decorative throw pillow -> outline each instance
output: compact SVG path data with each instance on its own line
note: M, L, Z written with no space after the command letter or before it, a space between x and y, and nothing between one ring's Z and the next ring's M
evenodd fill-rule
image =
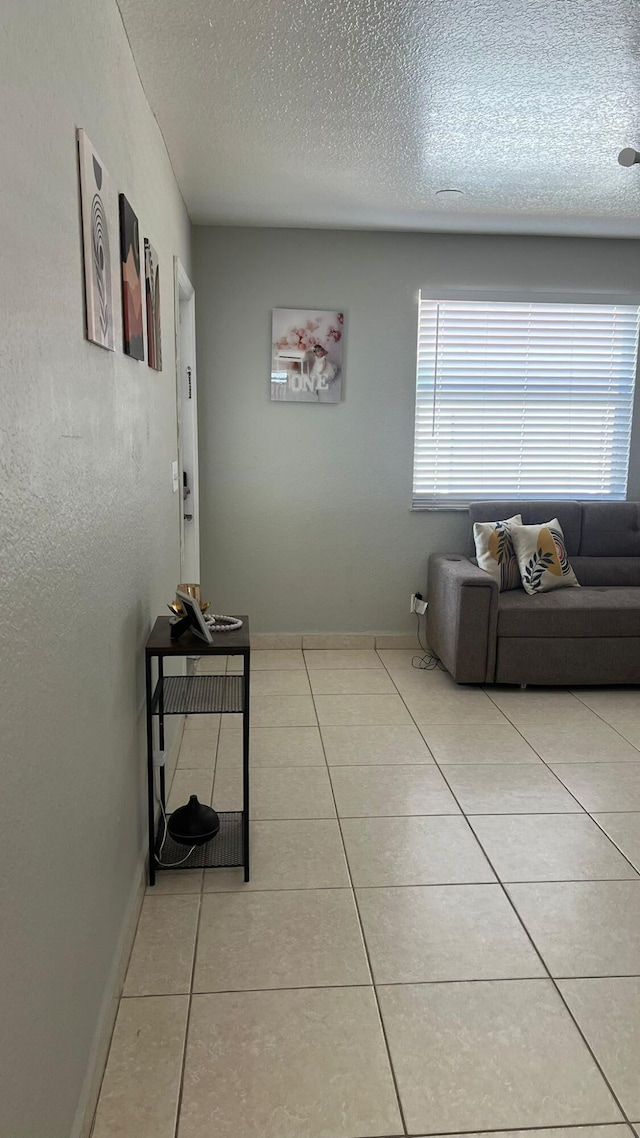
M579 587L579 583L568 560L563 531L557 519L553 519L541 525L514 525L511 529L511 535L516 554L523 585L526 592L533 595L565 586Z
M511 538L511 526L522 522L521 514L517 514L510 518L502 521L479 523L474 523L473 532L478 566L490 574L498 584L499 591L505 591L520 587L521 582L518 565Z

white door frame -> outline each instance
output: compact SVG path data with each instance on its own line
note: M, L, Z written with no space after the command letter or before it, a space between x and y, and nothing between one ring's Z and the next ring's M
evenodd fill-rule
M178 257L174 257L174 272L177 430L180 510L180 561L182 582L200 582L199 482L198 469L198 431L196 363L195 290ZM190 492L184 499L183 490L183 478L185 472ZM185 514L192 514L192 520L185 520Z

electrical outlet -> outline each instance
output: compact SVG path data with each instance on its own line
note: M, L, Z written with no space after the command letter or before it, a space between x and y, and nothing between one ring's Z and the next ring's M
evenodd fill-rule
M414 592L410 596L410 607L409 612L411 613L415 613L415 605L416 597Z
M410 613L416 613L423 616L427 608L427 602L424 601L421 593L412 593L410 597Z
M166 760L166 750L154 750L153 759L153 764L155 768L160 768L165 766Z

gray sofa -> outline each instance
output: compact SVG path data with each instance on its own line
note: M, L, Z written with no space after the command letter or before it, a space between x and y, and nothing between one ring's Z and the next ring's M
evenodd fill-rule
M500 520L520 512L524 524L542 523L556 516L564 531L567 553L582 588L562 588L530 597L522 588L500 593L492 577L476 565L473 558L458 554L434 554L429 559L427 598L427 636L429 645L458 683L493 683L547 685L640 684L640 502L500 501L472 503L469 509L470 522Z

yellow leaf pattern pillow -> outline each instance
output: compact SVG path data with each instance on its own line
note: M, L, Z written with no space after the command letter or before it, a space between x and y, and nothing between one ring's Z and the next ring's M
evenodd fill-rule
M579 583L571 566L567 555L563 531L557 518L541 525L513 525L511 533L523 586L526 592L533 595L565 586L579 587Z
M474 523L473 533L478 565L492 576L498 585L499 591L504 591L520 587L520 575L512 541L510 526L515 523L521 524L522 516L518 514L510 518L502 521L479 523Z

